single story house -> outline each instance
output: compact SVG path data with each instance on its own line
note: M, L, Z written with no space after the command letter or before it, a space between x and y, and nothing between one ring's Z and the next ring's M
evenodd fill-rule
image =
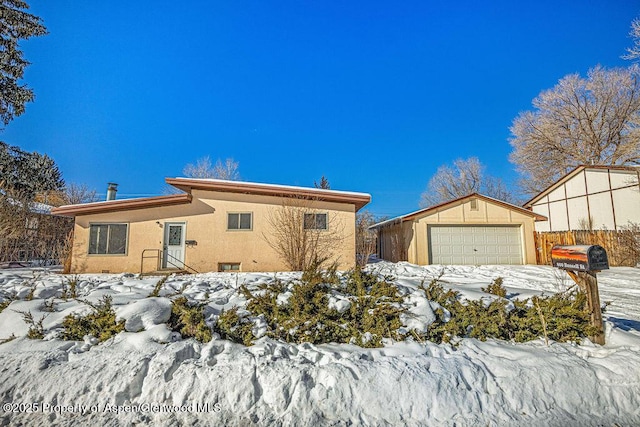
M71 273L98 272L144 272L177 269L193 272L224 271L281 271L289 269L272 243L277 236L274 222L278 217L277 212L289 206L296 206L296 215L303 216L304 229L320 233L332 232L342 240L332 251L331 256L343 270L355 266L355 213L370 201L370 194L268 184L210 179L166 178L167 183L183 191L181 194L143 198L116 200L65 206L54 209L55 214L75 217Z
M382 259L392 261L407 261L418 265L439 264L536 264L536 257L534 235L534 221L546 220L545 217L520 207L479 194L475 193L463 197L388 220L371 226L378 232L378 256Z
M583 166L577 167L536 196L524 204L524 207L540 215L548 217L547 221L536 222L536 231L541 232L579 230L619 230L632 223L640 223L640 168L623 166Z

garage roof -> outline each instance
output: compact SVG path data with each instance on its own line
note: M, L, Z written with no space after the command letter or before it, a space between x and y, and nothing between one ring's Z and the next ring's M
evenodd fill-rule
M383 226L415 219L415 218L431 214L441 210L447 209L452 206L462 204L471 199L477 198L488 202L502 206L508 209L513 210L532 217L537 221L547 221L546 217L519 206L496 199L477 193L471 193L471 194L416 211L400 216L372 225L370 229L378 228Z

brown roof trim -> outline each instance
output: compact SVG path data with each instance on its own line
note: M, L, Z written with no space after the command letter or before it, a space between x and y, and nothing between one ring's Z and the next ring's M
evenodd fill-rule
M61 206L53 209L52 214L71 217L83 215L130 210L158 207L170 206L190 203L192 199L192 194L182 194L133 199L116 200L82 204Z
M629 171L639 172L640 167L633 166L611 165L579 165L552 184L522 205L526 208L529 208L534 203L567 181L580 172L586 169L608 170Z
M308 199L314 199L332 202L354 204L357 211L370 202L371 198L370 194L311 188L269 184L211 179L175 178L166 178L165 182L184 191L189 192L193 189L234 193L262 195L286 197L300 197Z
M400 222L414 219L418 217L431 214L437 211L450 206L463 203L472 198L477 198L521 213L533 217L535 221L546 221L547 217L533 212L519 206L476 193L473 193L468 195L432 206L401 216L394 218L388 220L374 225L368 228L376 228L387 224Z

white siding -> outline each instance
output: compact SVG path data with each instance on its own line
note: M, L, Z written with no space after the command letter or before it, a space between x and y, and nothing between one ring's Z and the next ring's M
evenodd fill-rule
M637 185L638 181L638 176L635 172L629 171L612 171L610 175L611 181L611 185L612 189L618 189L623 187L627 187L631 185Z
M548 218L550 218L548 203L541 204L532 206L532 210L534 213L542 215ZM547 231L551 231L551 225L549 221L540 221L535 223L536 231L539 231L543 232Z
M590 194L609 190L609 185L608 170L585 170L587 179L587 189Z
M569 216L569 225L571 230L577 230L588 229L588 227L584 225L588 223L588 214L589 210L587 204L587 199L586 195L581 197L578 197L567 200Z
M612 192L613 196L616 222L618 228L626 226L631 222L638 223L640 222L640 191L638 187L634 187L616 190Z
M549 196L549 201L552 202L562 200L566 199L565 198L565 190L564 185L561 185L550 193Z
M585 179L585 175L583 170L582 172L578 174L570 180L565 183L566 191L566 196L569 198L586 195Z
M551 223L553 230L568 230L569 225L568 221L566 201L563 200L555 202L549 204Z
M594 229L600 229L615 230L615 227L611 201L611 192L607 192L603 193L589 195L589 203L591 210L591 216L593 220Z

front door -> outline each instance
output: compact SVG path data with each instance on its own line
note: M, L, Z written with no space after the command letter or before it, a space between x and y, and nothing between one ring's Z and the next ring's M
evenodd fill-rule
M163 261L162 268L177 268L182 269L184 266L185 242L185 223L164 223L164 230Z

